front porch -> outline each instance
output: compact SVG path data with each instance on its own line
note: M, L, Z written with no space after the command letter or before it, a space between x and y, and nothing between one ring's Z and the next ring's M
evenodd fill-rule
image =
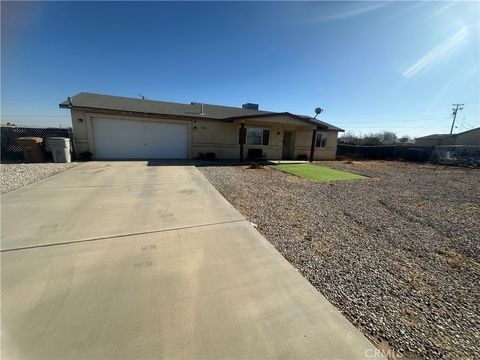
M263 161L280 160L301 160L305 161L322 160L334 160L336 155L336 144L338 129L332 129L320 122L315 122L291 115L273 116L269 114L269 116L244 117L219 121L203 120L195 120L192 125L191 159L201 158L236 160L241 162L249 160Z
M240 120L236 122L239 127L239 160L242 161L246 159L277 160L308 160L313 161L317 136L317 128L310 125L303 125L283 123L275 123L264 121Z

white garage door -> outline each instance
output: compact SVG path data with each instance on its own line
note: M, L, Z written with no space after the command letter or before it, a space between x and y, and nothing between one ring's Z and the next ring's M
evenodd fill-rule
M159 123L144 121L133 121L98 118L92 119L93 136L95 147L95 155L97 159L187 159L187 125L181 124L163 123Z

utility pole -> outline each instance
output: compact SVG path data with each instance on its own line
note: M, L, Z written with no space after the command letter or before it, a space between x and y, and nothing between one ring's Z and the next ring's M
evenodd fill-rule
M450 132L450 134L452 134L456 118L457 114L458 111L463 109L464 104L452 104L455 108L452 109L453 113L452 112L453 118L453 120Z

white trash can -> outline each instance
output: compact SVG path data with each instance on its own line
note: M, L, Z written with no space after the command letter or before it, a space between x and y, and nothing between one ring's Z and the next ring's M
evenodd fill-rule
M71 163L70 143L70 139L61 137L51 137L47 139L48 143L52 152L54 162L59 163Z

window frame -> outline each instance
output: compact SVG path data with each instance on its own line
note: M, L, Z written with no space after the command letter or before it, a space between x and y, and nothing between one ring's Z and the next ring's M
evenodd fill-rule
M315 148L319 148L321 149L326 148L328 136L324 136L325 134L317 132L316 137L315 144Z
M266 128L256 127L247 127L246 129L245 140L245 144L249 146L267 146L269 145L270 137L270 129ZM252 130L260 130L261 135L260 136L260 142L259 144L255 144L249 143L249 131ZM267 131L269 136L265 136L265 131ZM264 142L266 139L268 143L264 144Z

